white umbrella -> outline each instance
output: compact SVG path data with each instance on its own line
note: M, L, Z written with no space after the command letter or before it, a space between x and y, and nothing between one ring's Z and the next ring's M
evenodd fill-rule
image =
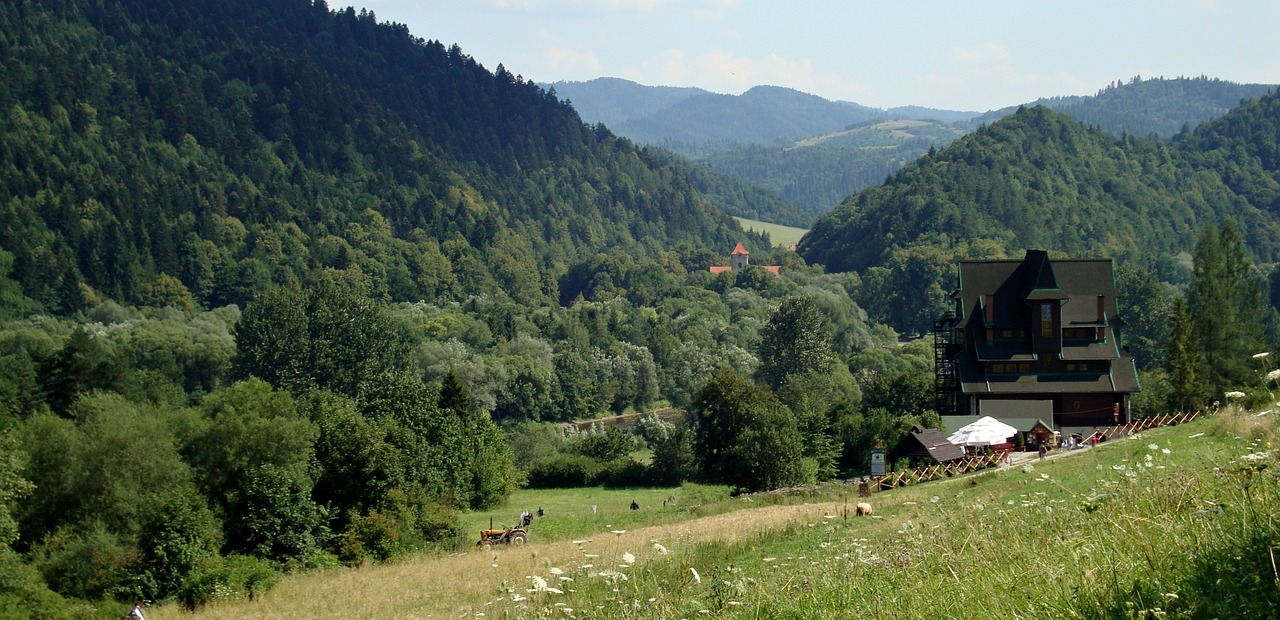
M950 435L948 439L952 444L969 446L990 445L1004 443L1019 431L1016 428L988 416L960 428Z

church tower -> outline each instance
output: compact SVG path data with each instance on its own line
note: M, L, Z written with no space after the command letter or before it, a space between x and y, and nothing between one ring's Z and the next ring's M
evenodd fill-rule
M748 252L739 241L731 253L731 258L730 262L732 270L736 272L740 271L746 268L749 262Z

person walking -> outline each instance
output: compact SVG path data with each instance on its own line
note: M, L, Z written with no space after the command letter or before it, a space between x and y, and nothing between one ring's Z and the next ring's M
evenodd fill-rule
M1038 449L1039 459L1043 460L1047 453L1048 449L1045 442L1041 441L1039 444Z
M131 610L125 615L128 620L145 620L145 618L142 609L142 601L135 601L135 604Z

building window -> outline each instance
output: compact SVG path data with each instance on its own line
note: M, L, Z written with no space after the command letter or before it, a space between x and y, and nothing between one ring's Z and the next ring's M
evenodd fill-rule
M1051 304L1046 302L1041 304L1040 331L1041 337L1049 337L1053 336L1053 314Z

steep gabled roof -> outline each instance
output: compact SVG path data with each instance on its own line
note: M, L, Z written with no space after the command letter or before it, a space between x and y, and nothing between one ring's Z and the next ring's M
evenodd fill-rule
M939 462L944 462L965 457L964 449L948 441L939 430L926 428L916 425L910 434L899 443L889 454L891 459L928 456Z
M741 242L738 242L733 250L731 251L731 255L745 255L749 254Z

